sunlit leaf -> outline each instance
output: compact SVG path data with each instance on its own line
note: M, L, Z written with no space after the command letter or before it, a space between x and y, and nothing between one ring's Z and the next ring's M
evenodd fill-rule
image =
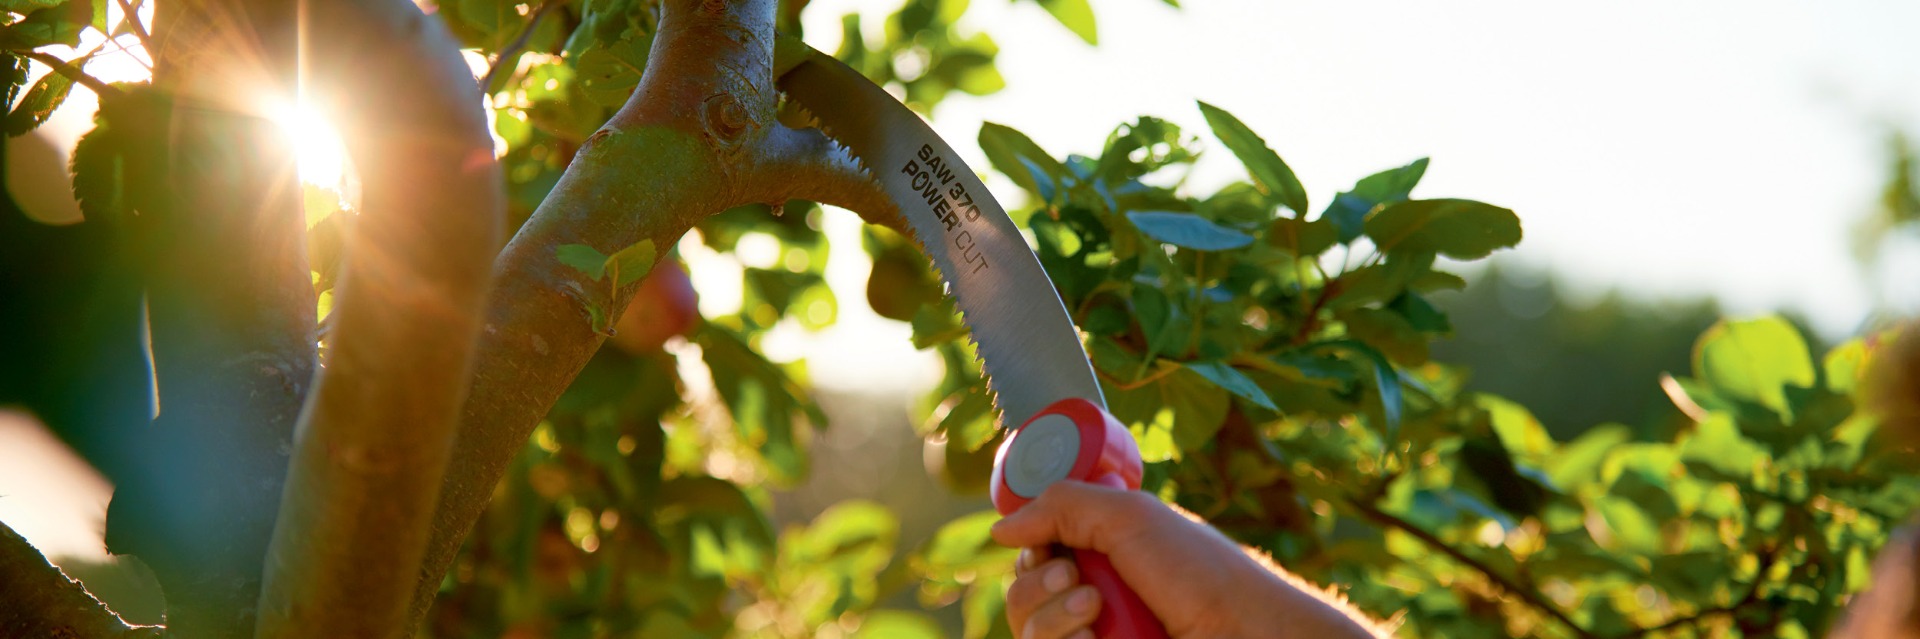
M993 167L1022 188L1037 195L1041 194L1041 188L1034 177L1035 173L1028 168L1029 163L1038 170L1039 174L1047 176L1050 184L1066 175L1066 168L1024 134L1009 127L991 122L982 124L978 139L981 148Z
M1792 325L1779 317L1762 317L1749 320L1723 321L1708 329L1695 345L1693 360L1695 376L1708 384L1721 395L1767 407L1784 416L1791 414L1785 386L1809 387L1815 383L1816 373L1805 341Z
M1088 0L1035 0L1062 24L1089 45L1098 45L1098 40L1094 12Z
M1407 251L1436 253L1457 259L1468 260L1484 258L1495 250L1515 246L1522 239L1519 219L1509 210L1469 200L1415 200L1390 205L1368 218L1365 224L1365 233L1382 252Z
M5 130L8 136L15 137L31 132L42 124L64 103L74 84L70 77L56 72L43 75L20 100L6 117Z
M1205 102L1199 102L1198 106L1213 132L1246 167L1258 187L1275 202L1288 207L1298 215L1306 213L1308 202L1305 190L1291 169L1266 143L1262 138L1231 114Z
M616 286L624 287L645 277L652 269L657 257L657 253L651 240L643 240L618 251L606 258L605 270L613 274Z

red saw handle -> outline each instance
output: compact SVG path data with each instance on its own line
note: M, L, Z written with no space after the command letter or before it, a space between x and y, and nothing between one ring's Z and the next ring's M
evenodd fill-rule
M1039 496L1047 486L1064 478L1138 491L1144 467L1136 444L1127 429L1097 405L1083 399L1069 398L1051 404L1026 422L1003 443L996 455L990 487L992 501L1001 515L1009 515ZM1070 550L1084 581L1099 592L1103 606L1091 629L1102 639L1162 639L1169 636L1158 619L1122 579L1105 554L1084 549Z

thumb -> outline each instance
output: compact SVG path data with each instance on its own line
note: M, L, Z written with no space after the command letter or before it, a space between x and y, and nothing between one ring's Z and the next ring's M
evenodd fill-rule
M1063 479L1050 486L1036 499L993 525L990 535L1000 544L1011 547L1035 547L1059 542L1071 547L1110 553L1141 531L1156 525L1161 518L1176 515L1152 496L1142 492Z

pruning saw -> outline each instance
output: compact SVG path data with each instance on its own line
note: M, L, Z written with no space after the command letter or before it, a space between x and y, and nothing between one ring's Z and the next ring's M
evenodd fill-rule
M803 59L778 79L781 90L816 117L822 130L848 150L897 206L916 242L931 259L970 330L989 387L996 397L1001 427L1014 427L996 454L991 481L991 498L1002 515L1015 512L1057 481L1070 479L1138 490L1143 469L1137 446L1128 430L1107 412L1102 392L1073 323L1049 277L1011 219L970 167L916 114L866 77L826 54L806 48ZM1092 630L1106 639L1158 638L1168 636L1158 620L1119 576L1106 555L1082 549L1071 550L1084 581L1099 590L1103 604Z

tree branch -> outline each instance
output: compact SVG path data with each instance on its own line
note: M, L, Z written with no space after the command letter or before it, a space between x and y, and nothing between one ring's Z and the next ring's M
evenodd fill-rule
M843 148L818 129L795 129L777 124L769 134L766 154L754 171L763 178L751 186L757 187L753 199L776 205L788 199L802 199L845 208L860 214L867 221L905 234L909 232L896 204L884 193L871 175Z
M1510 576L1452 546L1425 529L1370 504L1354 500L1347 500L1348 504L1363 515L1383 525L1403 531L1453 559L1483 574L1498 588L1563 625L1576 636L1585 639L1598 639L1595 635L1573 621L1569 615L1533 589L1523 586Z
M665 251L702 218L756 200L748 186L765 178L757 168L768 160L777 95L772 74L774 0L667 0L642 81L623 108L583 144L559 182L494 262L496 285L490 298L473 377L413 601L414 619L423 617L463 540L486 507L494 488L536 424L583 367L604 338L592 329L586 304L618 312L625 308L638 282L615 291L560 263L554 251L562 244L581 243L609 254L644 240Z
M73 580L47 561L36 549L4 523L0 523L0 603L0 637L64 637L76 639L159 639L162 635L160 627L130 626Z
M257 635L264 637L402 637L410 634L408 610L463 400L506 201L480 97L450 33L407 0L331 0L307 4L304 23L312 45L305 59L312 81L338 100L326 111L339 114L347 148L362 176L363 210L352 227L332 318L331 352L296 431L298 439L266 567Z
M559 0L546 0L532 15L515 39L500 49L491 62L487 72L477 84L483 93L491 93L491 88L503 64L521 52L544 17L553 9L564 3Z
M13 53L29 58L47 65L52 72L63 75L93 91L99 96L114 96L121 94L119 90L104 82L85 73L77 64L43 52L27 50L29 51L14 51Z
M132 4L130 0L117 0L123 12L123 20L131 29L142 45L151 55L152 51L152 44L150 35L140 21L137 10Z

